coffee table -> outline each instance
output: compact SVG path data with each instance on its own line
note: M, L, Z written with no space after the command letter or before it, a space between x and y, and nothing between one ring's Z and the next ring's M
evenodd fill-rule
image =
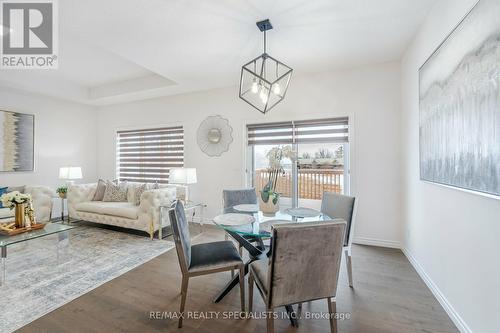
M0 276L1 274L0 286L5 283L6 265L7 251L7 247L14 244L26 242L40 237L43 237L55 234L58 234L57 259L59 263L59 250L62 243L67 240L69 235L68 231L77 227L72 225L65 225L57 223L47 223L43 229L39 229L26 232L21 234L10 236L4 235L0 235L1 264L1 269Z

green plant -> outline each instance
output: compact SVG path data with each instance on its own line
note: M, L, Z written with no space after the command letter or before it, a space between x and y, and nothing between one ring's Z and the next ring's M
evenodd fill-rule
M67 186L60 186L62 187L58 187L56 190L57 193L60 194L66 194L67 192Z

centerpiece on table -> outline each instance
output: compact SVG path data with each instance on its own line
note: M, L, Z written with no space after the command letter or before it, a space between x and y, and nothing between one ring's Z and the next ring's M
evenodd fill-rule
M272 148L266 155L269 163L269 166L267 170L269 175L269 179L267 183L260 192L259 203L260 210L264 213L269 214L273 214L279 211L279 201L281 193L277 192L277 188L279 177L285 175L285 171L283 165L284 160L287 159L294 161L296 157L294 152L291 146L287 145L288 146L280 146Z
M15 229L19 229L24 228L27 226L26 220L28 219L29 226L36 224L34 217L34 211L33 209L31 195L27 194L20 193L19 191L14 191L2 195L0 199L2 203L3 207L15 209L15 220L14 225Z

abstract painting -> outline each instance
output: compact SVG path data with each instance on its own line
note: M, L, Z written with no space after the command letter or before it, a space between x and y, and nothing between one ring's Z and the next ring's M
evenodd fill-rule
M419 96L420 108L420 178L424 180L496 196L500 196L500 18L500 0L480 0L475 6L423 65L419 70L420 88Z
M34 115L5 111L0 111L0 172L33 171L34 167Z

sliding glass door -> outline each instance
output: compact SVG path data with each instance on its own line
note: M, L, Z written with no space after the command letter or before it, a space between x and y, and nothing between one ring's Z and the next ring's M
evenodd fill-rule
M248 149L247 182L259 191L264 187L268 180L269 155L273 148L282 148L288 146L294 151L296 157L293 161L288 158L283 161L283 172L278 179L277 186L277 191L281 193L281 206L299 206L320 209L323 192L349 193L349 167L348 118L334 118L328 119L247 125Z

